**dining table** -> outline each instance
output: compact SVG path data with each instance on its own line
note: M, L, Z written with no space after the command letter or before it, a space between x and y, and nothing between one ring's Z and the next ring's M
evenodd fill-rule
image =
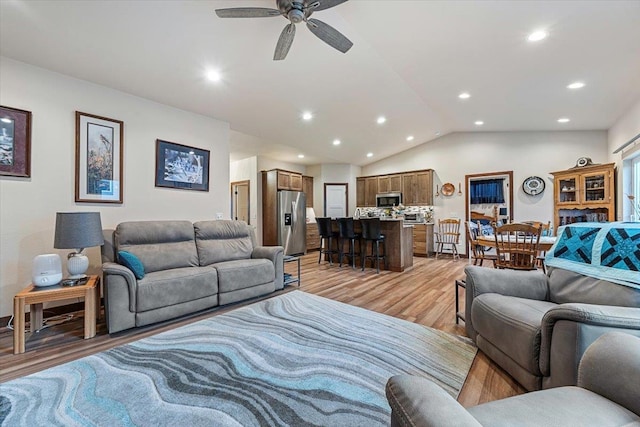
M547 252L546 251L550 250L553 245L556 242L557 238L556 236L541 236L539 242L538 250ZM488 247L496 247L496 242L495 235L491 234L492 235L482 235L477 237L477 244Z

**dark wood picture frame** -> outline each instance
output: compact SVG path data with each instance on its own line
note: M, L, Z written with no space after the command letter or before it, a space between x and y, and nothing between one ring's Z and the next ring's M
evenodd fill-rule
M124 125L122 121L76 111L75 184L75 202L82 202L123 204L123 163Z
M158 139L156 141L156 155L155 186L180 189L202 191L209 191L209 183L210 151Z
M0 175L29 178L31 175L31 129L32 113L28 111L4 106L0 106Z

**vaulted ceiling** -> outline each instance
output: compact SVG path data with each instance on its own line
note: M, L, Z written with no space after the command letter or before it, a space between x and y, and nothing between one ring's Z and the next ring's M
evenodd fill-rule
M275 0L183 1L132 0L128 1L4 0L0 1L0 54L11 58L230 123L233 158L259 154L308 165L325 162L364 165L454 131L571 130L608 129L640 96L640 1L451 1L353 0L312 15L339 30L355 44L345 55L335 50L314 36L301 22L286 60L272 61L276 41L287 22L283 17L244 19L219 19L213 11L218 8L247 6L275 8ZM549 37L535 44L527 40L528 34L543 28ZM206 72L216 70L223 76L218 84L207 80ZM566 86L578 80L586 85L580 90L569 90ZM315 115L309 122L301 119L304 110ZM388 119L383 125L375 123L381 114ZM469 99L459 99L458 94L468 91ZM566 123L557 123L562 117L571 119Z

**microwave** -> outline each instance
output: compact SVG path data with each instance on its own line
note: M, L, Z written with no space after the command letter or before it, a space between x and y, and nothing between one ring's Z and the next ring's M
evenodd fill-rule
M402 193L380 193L376 195L376 207L381 208L390 208L395 206L399 206L402 202Z

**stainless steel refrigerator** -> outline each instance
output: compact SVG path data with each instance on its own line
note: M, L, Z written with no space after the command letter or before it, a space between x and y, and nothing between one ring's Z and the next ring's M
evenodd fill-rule
M292 255L303 254L306 249L306 196L303 192L289 191L278 191L278 244L284 247L284 255Z

